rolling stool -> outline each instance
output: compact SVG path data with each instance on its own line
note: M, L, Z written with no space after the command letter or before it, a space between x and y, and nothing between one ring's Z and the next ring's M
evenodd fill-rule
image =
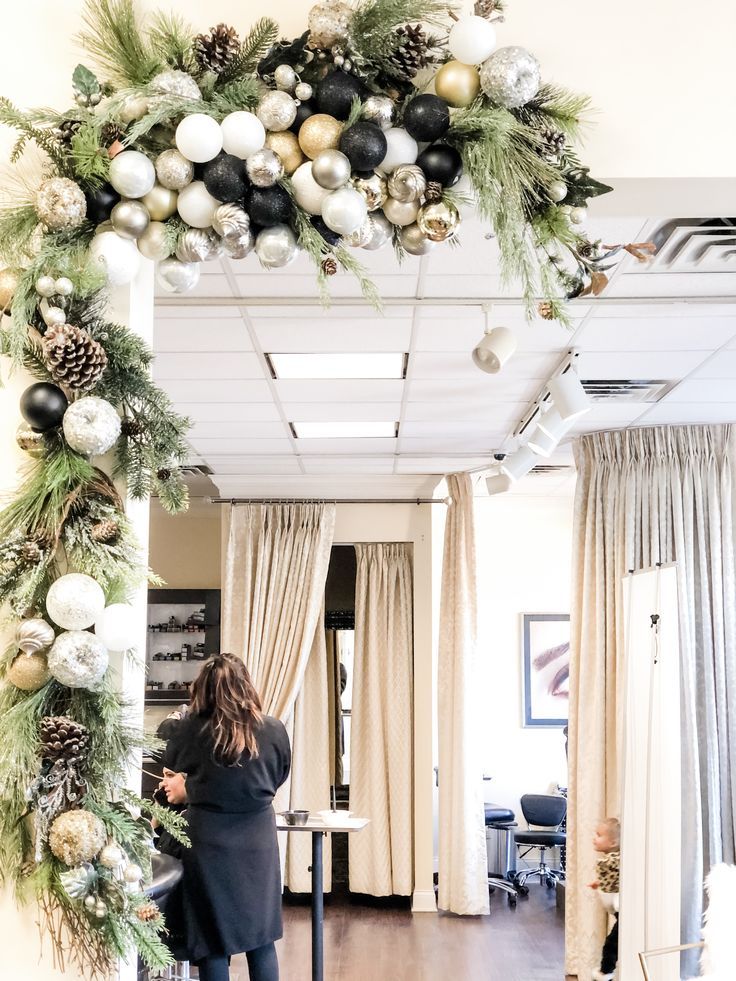
M152 881L144 890L147 896L156 902L165 917L167 910L167 901L181 881L183 869L181 861L171 856L154 851L151 853ZM162 973L151 974L139 961L138 981L189 981L190 977L189 962L177 960L176 964L164 969Z
M515 854L513 829L517 827L514 812L510 809L498 805L485 803L484 807L485 811L485 826L505 835L505 846L502 859L503 866L501 870L488 875L488 885L492 892L496 888L505 892L510 906L515 908L517 901L518 893L514 884L509 878L515 872Z

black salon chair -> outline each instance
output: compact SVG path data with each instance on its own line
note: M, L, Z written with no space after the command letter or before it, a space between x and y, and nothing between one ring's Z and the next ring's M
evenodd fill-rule
M151 854L152 880L144 889L147 896L156 902L164 916L169 918L168 927L173 919L178 918L172 906L178 901L178 889L183 873L181 861L174 857L154 851ZM185 960L177 960L176 964L167 968L161 973L148 971L139 960L138 969L138 981L189 981L190 977L189 963ZM167 938L175 957L185 956L176 949L175 939L169 934Z
M567 801L562 797L554 795L541 795L529 794L521 797L520 801L522 812L528 826L528 830L514 832L514 841L517 846L535 847L540 849L540 857L538 866L534 868L524 869L516 873L514 880L518 892L522 895L528 895L527 879L536 876L550 888L554 888L565 876L563 871L549 867L545 861L546 849L566 845L566 834L559 829L566 816Z
M510 907L516 907L518 892L512 880L515 863L513 829L517 827L513 810L498 805L485 803L485 826L497 831L499 835L505 835L505 846L502 853L499 848L497 862L501 864L500 868L488 875L488 884L491 891L497 888L506 893Z

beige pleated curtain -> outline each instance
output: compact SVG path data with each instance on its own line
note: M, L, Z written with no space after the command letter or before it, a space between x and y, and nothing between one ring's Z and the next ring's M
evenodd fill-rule
M482 731L477 644L477 599L475 535L471 478L466 474L454 474L447 478L450 503L447 513L443 556L438 675L439 802L439 909L459 914L483 914L489 911L486 846L479 735Z
M413 889L413 603L411 546L402 543L356 545L357 561L354 668L350 756L350 809L371 822L362 833L349 836L349 882L351 891L377 896L410 895Z
M566 972L588 978L600 955L605 920L587 885L595 877L591 835L600 817L619 814L620 763L617 757L623 681L619 671L624 649L622 580L628 571L674 560L677 565L682 675L683 843L682 869L683 941L695 941L699 937L703 878L713 863L734 861L736 832L736 575L734 559L732 463L735 445L731 426L646 428L585 436L576 443L577 483L574 524L573 597L571 612L570 757L570 796L568 818L568 881L566 903Z

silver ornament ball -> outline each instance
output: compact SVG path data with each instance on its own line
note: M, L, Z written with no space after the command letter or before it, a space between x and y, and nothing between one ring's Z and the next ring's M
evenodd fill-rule
M289 93L293 92L297 84L298 80L297 74L292 66L287 64L278 65L274 72L274 81L278 90L284 91Z
M355 248L364 248L373 240L373 219L369 214L358 229L349 235L343 236L342 241L344 245Z
M374 173L366 177L356 176L351 179L351 184L354 189L364 197L369 212L372 212L382 207L387 200L388 194L387 182L385 178L378 173Z
M110 217L114 231L123 238L136 240L144 233L150 222L150 215L144 204L136 200L122 200L113 207Z
M177 259L184 263L197 263L206 261L219 251L219 242L216 236L208 230L191 228L181 235L177 244L176 253Z
M250 217L242 208L235 204L222 204L214 213L212 224L213 230L222 237L227 237L246 234L250 227Z
M29 620L22 621L19 625L16 632L16 642L19 649L27 654L34 654L49 649L55 638L54 628L42 618L34 618Z
M295 259L298 252L298 247L296 238L290 227L286 225L277 225L272 227L262 229L257 236L255 244L255 251L262 264L268 268L282 268L288 265Z
M71 630L62 633L58 636L51 648L48 657L49 670L54 678L61 684L73 689L90 689L97 685L107 670L109 660L107 650L96 635L86 630Z
M389 197L386 201L383 208L385 215L392 224L402 226L408 226L416 221L419 209L419 205L418 201L401 202L393 198Z
M372 225L372 239L362 247L366 250L371 251L378 250L385 246L392 239L393 233L393 226L388 220L382 212L376 212L371 215Z
M314 179L322 188L333 190L345 185L351 177L351 166L349 158L343 153L336 149L328 149L320 152L312 161L311 170Z
M417 219L417 224L426 237L434 242L442 242L451 238L456 234L461 221L458 209L453 204L441 200L436 202L427 203L420 208Z
M364 101L362 109L362 118L379 126L383 130L389 129L392 126L394 117L394 104L388 96L375 95L371 95Z
M517 46L508 46L496 50L481 67L480 78L482 91L494 102L505 108L518 108L528 103L538 92L541 82L541 72L539 63L535 57L525 49Z
M56 283L53 277L45 275L47 276L42 276L36 281L35 288L36 292L42 297L49 298L56 294Z
M401 202L409 202L418 200L426 192L427 180L421 168L415 164L402 164L397 167L388 178L388 193L394 199Z
M72 403L64 414L62 425L65 439L69 446L74 450L85 455L102 455L112 448L120 435L121 421L114 407L107 401L96 396L87 396Z
M51 327L60 326L66 322L66 313L62 308L51 304L44 298L39 305L40 312L46 326Z
M571 209L569 216L571 223L576 224L583 224L587 218L587 208L578 206Z
M202 94L194 79L186 72L172 69L161 72L152 79L149 84L149 89L157 95L171 96L192 101L198 101L202 99Z
M300 82L295 86L294 94L297 100L306 101L312 98L313 92L313 87L309 84L304 82Z
M311 47L327 49L332 48L336 44L343 42L347 39L353 12L350 6L340 0L324 0L310 9L308 16L309 42Z
M221 238L220 243L222 251L228 258L235 259L240 259L244 258L253 250L255 242L255 238L251 229L241 232L235 232Z
M257 151L246 159L246 172L251 183L258 187L271 187L284 176L284 166L282 160L276 152L266 147Z
M173 256L160 262L157 268L157 281L165 291L176 294L185 293L197 285L200 275L200 267L198 262L183 262Z
M126 882L132 884L138 883L143 877L143 872L140 866L134 863L127 864L123 871L123 877Z
M425 255L433 249L437 243L428 239L416 222L412 224L401 228L399 235L399 240L401 245L407 253L416 256L421 256Z
M86 216L87 208L85 195L79 186L72 180L60 177L55 177L44 180L36 194L35 203L35 210L41 222L49 229L53 231L75 228L83 222Z
M193 181L194 173L194 164L188 160L176 149L170 149L161 153L155 160L155 170L159 183L164 187L170 190L180 190Z
M172 252L166 225L159 221L151 221L146 230L137 240L137 247L141 254L152 261L160 261L168 257Z
M269 91L263 96L256 110L256 115L267 131L278 132L287 130L295 120L297 108L295 101L288 93L280 91Z

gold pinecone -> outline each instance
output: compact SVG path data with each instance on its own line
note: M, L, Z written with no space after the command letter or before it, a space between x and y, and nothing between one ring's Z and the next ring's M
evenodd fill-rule
M441 183L436 181L428 181L424 197L427 202L435 202L441 199L443 192L443 187Z
M555 319L554 307L552 303L548 301L543 301L538 304L537 310L538 314L542 319L550 321Z
M220 75L240 51L240 40L235 29L223 23L211 29L208 34L201 34L196 37L194 43L194 53L196 61L202 70L211 72Z
M102 519L92 526L90 533L92 540L100 544L114 544L117 540L120 533L120 529L118 523L112 519Z
M71 324L61 324L47 329L42 342L44 360L54 382L69 389L84 391L93 387L104 371L107 365L107 356L103 347L84 330Z
M324 259L321 265L322 272L326 275L329 276L335 275L337 272L337 263L335 259L330 257Z
M152 901L150 901L143 904L136 909L136 915L141 922L153 922L159 919L161 915L160 910L156 903Z

